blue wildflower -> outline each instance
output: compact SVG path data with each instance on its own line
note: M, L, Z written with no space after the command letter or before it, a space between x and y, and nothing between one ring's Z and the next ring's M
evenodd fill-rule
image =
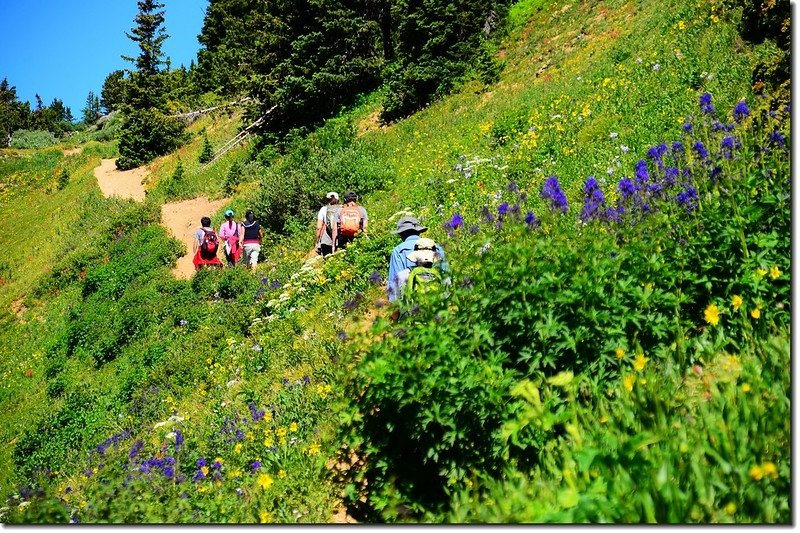
M509 210L509 204L505 202L502 202L498 207L498 216L501 217L505 216L508 212Z
M635 175L637 183L641 184L649 179L649 175L646 162L643 160L639 160L635 166Z
M446 226L454 230L463 225L463 217L459 213L455 213L452 217L447 223Z
M348 339L348 336L346 332L342 330L338 332L337 337L340 341L344 341Z
M274 289L279 289L283 287L282 283L277 279L275 279L270 285L271 288Z
M172 466L168 466L164 468L164 475L167 479L171 479L173 478L175 474L174 469Z
M693 130L694 129L692 124L689 122L685 122L683 125L683 131L687 133L691 133Z
M676 196L676 200L678 204L684 207L690 211L696 208L698 196L695 187L690 186L685 190L683 191Z
M548 177L545 181L543 188L540 194L541 198L549 200L551 209L555 210L559 210L564 214L567 210L567 200L559 184L557 177L553 175Z
M255 472L261 468L262 467L262 463L260 461L256 460L257 461L253 461L250 467L251 471L251 472Z
M715 112L713 104L711 103L712 97L710 93L707 92L700 96L699 102L701 111L705 114L711 114Z
M524 219L525 223L531 228L537 227L540 223L540 221L533 212L529 211L528 211Z
M308 375L304 375L303 378L302 378L305 385L309 385L311 382L311 380L309 376Z
M260 421L266 414L264 410L258 410L256 404L253 402L249 402L248 405L251 415L253 421L256 422Z
M636 186L632 180L626 177L624 177L619 180L618 188L623 200L627 200L633 197L637 190Z
M137 440L132 447L129 453L129 458L132 458L131 459L135 458L144 445L143 441L139 440Z
M705 146L702 142L698 140L693 145L693 147L702 161L708 158L708 152Z
M784 136L778 131L774 131L769 138L769 142L776 145L780 148L784 148L786 140Z
M207 465L207 462L205 458L201 457L196 462L197 467L200 468Z
M735 107L733 112L734 120L738 123L745 118L750 115L750 111L748 106L746 102L743 100L737 103Z
M680 141L674 141L671 148L673 154L682 154L684 151L684 146L682 142Z
M488 207L484 205L481 211L482 214L485 221L490 223L494 221L494 216L491 212Z
M584 187L584 203L583 208L580 214L580 218L584 223L599 217L605 206L605 202L603 193L597 181L594 176L589 176L586 181Z
M198 469L192 478L193 482L197 482L206 479L206 477L202 470Z
M667 167L665 170L665 174L663 182L665 188L669 188L675 185L676 182L679 175L679 169L675 167Z
M373 271L370 275L368 279L371 283L378 285L382 283L383 279L382 275L376 271Z
M469 230L468 230L470 234L474 235L478 233L479 233L480 229L478 225L474 224L470 226Z
M520 191L518 185L514 182L513 181L507 186L507 190L512 193Z

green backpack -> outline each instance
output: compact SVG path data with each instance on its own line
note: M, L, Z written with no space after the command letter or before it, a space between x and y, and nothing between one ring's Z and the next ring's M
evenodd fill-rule
M432 267L415 266L410 272L405 288L406 294L410 296L416 294L426 293L438 290L442 284L442 274L438 268Z

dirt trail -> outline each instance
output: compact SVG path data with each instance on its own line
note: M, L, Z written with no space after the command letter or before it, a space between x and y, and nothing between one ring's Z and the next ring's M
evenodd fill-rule
M123 198L130 198L142 202L145 198L145 190L142 182L148 173L147 167L141 167L126 171L117 170L115 165L116 159L102 159L100 165L94 169L94 174L97 178L100 189L106 197L116 196Z
M211 201L204 197L165 204L162 208L161 223L171 232L172 236L186 245L188 253L178 259L173 273L177 278L188 279L194 274L193 255L193 245L194 233L200 226L200 219L204 216L213 217L214 214L230 200L226 198Z

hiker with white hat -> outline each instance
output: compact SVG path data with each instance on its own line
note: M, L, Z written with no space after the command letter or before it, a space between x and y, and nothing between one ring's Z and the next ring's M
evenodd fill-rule
M326 196L327 204L322 206L319 211L317 217L316 244L315 250L324 257L336 251L337 233L337 220L341 205L339 205L339 195L335 192L328 192Z
M434 249L423 257L411 254L415 252L415 246L421 238L420 234L428 230L422 226L417 218L407 216L399 219L397 223L397 228L391 232L400 236L403 241L393 249L390 258L387 282L388 299L392 303L400 297L402 288L410 272L417 264L414 260L438 259L438 268L443 271L448 270L443 249L439 245L434 243ZM431 254L435 257L427 257Z

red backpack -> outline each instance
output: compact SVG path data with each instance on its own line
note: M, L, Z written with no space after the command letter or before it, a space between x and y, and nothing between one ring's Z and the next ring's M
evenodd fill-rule
M341 210L339 215L340 223L339 233L344 236L354 236L361 230L361 211L358 205L345 205Z
M203 254L207 254L209 255L216 254L218 249L218 239L216 234L214 230L207 230L203 229L204 233L204 237L202 242L200 248Z

